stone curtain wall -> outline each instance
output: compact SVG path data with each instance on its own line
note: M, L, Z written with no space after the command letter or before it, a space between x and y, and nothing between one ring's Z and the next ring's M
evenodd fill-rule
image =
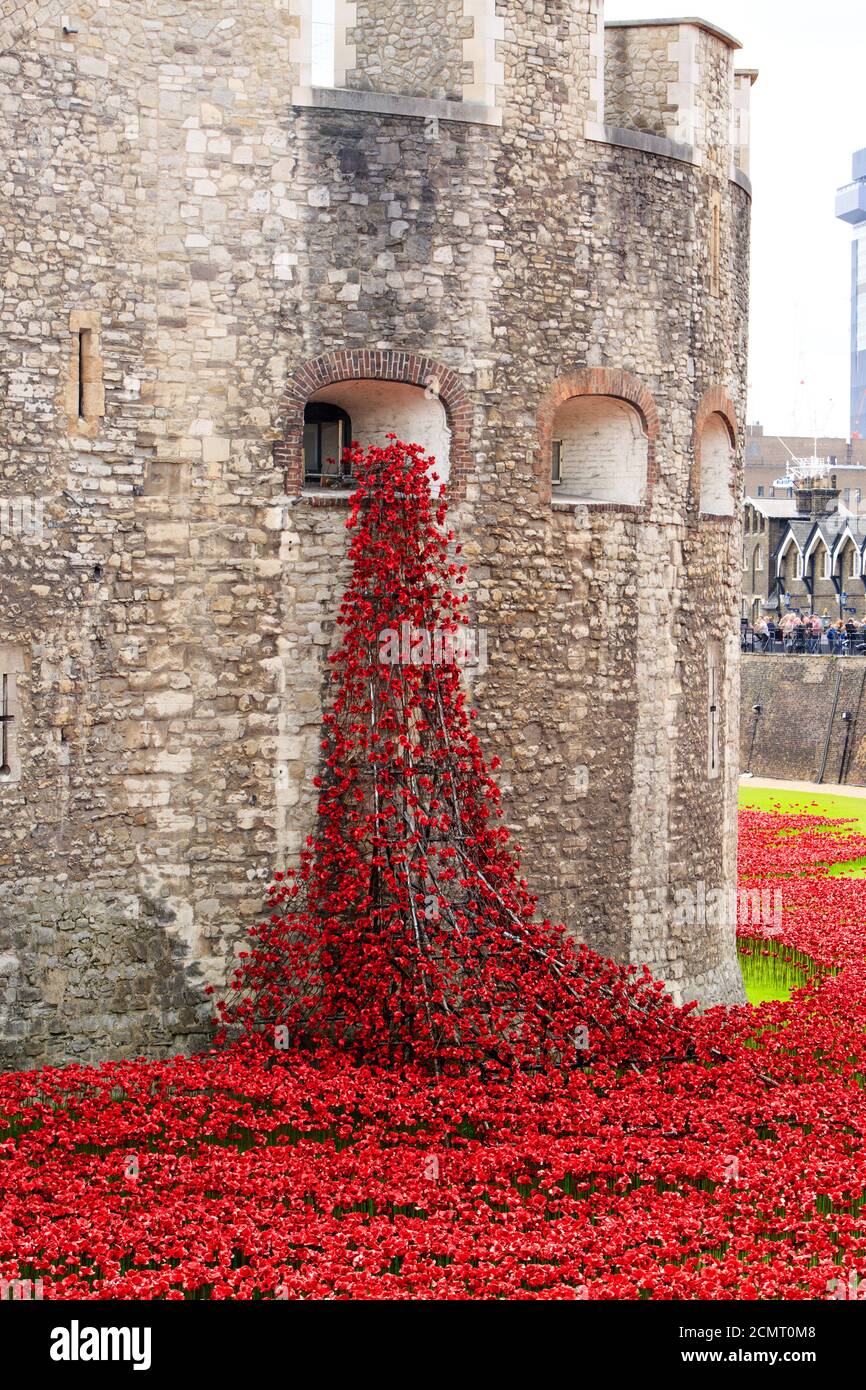
M284 491L290 388L313 358L332 365L334 380L387 360L390 376L416 382L420 360L441 364L454 400L460 499L452 512L470 567L473 616L487 634L489 668L474 681L481 739L504 760L507 811L543 909L604 950L647 961L685 995L733 997L737 988L733 941L714 941L698 926L681 941L662 930L676 888L732 883L736 790L736 660L724 664L722 780L706 782L706 640L723 643L740 606L737 522L699 519L692 497L694 423L707 392L723 385L743 429L749 202L742 188L687 163L584 139L598 6L564 0L533 10L514 0L501 5L504 127L288 105L295 20L281 3L113 3L79 8L77 36L59 34L59 5L19 19L0 69L10 192L4 197L2 448L17 489L46 499L43 539L1 538L0 644L26 653L19 682L21 782L0 787L0 1003L4 1057L15 1063L178 1050L206 1039L205 983L222 981L274 870L294 858L311 825L326 661L345 572L345 506ZM585 368L632 372L658 408L655 473L649 510L553 507L549 500L549 455L539 447L538 410L556 382ZM67 396L71 312L98 311L106 410L92 439L69 431ZM708 294L707 227L713 192L722 198L721 294Z
M346 86L363 90L455 101L461 101L463 83L472 81L472 73L465 70L463 39L472 36L472 20L464 16L464 0L419 0L409 7L403 0L357 0L355 26L347 32L347 43L354 44L356 65L346 73Z
M775 778L866 786L866 659L798 656L789 658L749 655L742 661L742 708L740 728L740 758L743 771Z

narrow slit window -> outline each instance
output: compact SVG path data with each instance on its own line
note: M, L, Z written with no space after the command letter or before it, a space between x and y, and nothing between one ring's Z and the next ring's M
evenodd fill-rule
M85 388L88 372L88 365L92 358L92 329L83 328L78 330L78 419L87 420Z
M708 648L707 655L708 663L707 704L708 736L708 778L713 779L720 775L720 733L721 707L720 653L717 644L712 643Z
M100 339L100 324L98 311L73 310L70 316L71 353L66 402L70 432L92 438L98 434L100 418L105 414L105 397Z
M14 719L11 709L12 685L12 678L9 673L4 672L0 678L0 777L11 777L11 725Z
M21 649L0 646L0 786L20 781L21 772L19 735L20 721L19 694L17 680L24 667L23 653Z
M719 193L713 193L711 219L710 274L710 292L714 297L718 297L720 293L721 239L721 202Z

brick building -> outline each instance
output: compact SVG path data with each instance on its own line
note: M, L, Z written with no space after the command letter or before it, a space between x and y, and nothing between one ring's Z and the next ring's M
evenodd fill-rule
M828 460L837 480L841 501L850 511L866 513L866 439L847 440L836 437L775 436L766 433L759 423L747 427L744 464L745 496L759 500L774 501L794 500L792 482L783 483L793 458L807 460L815 456L822 460Z
M0 0L0 107L5 155L0 323L5 369L0 451L6 495L32 518L0 536L4 760L0 778L0 1040L10 1062L177 1051L207 1038L207 984L221 985L275 869L295 860L313 821L325 666L345 572L347 488L328 462L342 434L372 444L392 429L435 450L450 477L451 515L469 565L472 615L487 634L488 666L472 689L486 750L502 757L506 807L542 910L615 958L648 963L679 996L708 1002L742 997L732 927L674 925L674 894L698 883L730 890L735 877L741 521L749 244L748 103L754 73L734 71L735 40L698 19L605 25L601 0L443 0L433 8L399 0L336 0L330 70L323 78L307 0L62 0Z
M833 620L866 616L866 596L864 592L864 549L866 545L866 518L850 512L841 501L837 475L822 479L802 480L793 490L792 500L746 498L744 507L742 616L752 623L760 616L782 617L790 609L827 616Z

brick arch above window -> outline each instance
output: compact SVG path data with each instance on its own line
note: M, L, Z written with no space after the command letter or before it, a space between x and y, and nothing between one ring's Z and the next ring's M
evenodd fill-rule
M283 433L274 445L274 464L284 469L286 494L299 495L303 484L303 439L304 409L311 396L321 389L341 382L371 380L386 381L415 386L434 393L443 406L451 435L450 477L447 496L452 502L464 496L470 464L469 444L472 420L472 402L461 380L454 371L428 356L392 350L386 351L359 349L325 354L303 363L288 379L284 393Z
M726 427L732 451L736 451L739 442L736 421L736 410L729 396L721 386L714 386L707 389L701 397L696 411L692 440L692 461L689 486L689 508L696 516L700 511L701 483L701 445L705 428L713 416L719 416ZM719 520L730 521L730 516L719 516Z
M542 502L550 502L552 493L550 461L554 422L557 410L568 401L578 397L601 396L625 402L637 411L647 440L647 471L645 500L640 507L618 502L599 502L591 504L594 510L641 512L649 506L657 475L656 448L659 430L658 412L654 399L640 379L627 372L612 368L582 368L557 378L547 390L542 398L537 415L538 447L534 466Z

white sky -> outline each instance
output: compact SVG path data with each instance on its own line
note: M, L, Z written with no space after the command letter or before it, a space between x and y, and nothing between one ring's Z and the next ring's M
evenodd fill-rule
M751 173L753 187L752 293L749 416L771 433L824 433L847 437L849 426L850 333L850 227L834 218L835 189L850 179L853 150L866 146L866 0L709 0L695 12L673 10L654 0L606 0L606 19L666 18L693 12L733 34L744 46L736 56L737 67L758 68L761 76L752 90Z
M697 14L733 34L745 47L735 55L737 66L761 70L752 94L751 171L753 186L752 294L749 419L761 422L769 433L848 435L849 421L850 353L850 227L834 218L835 189L850 180L853 150L866 146L866 0L702 0ZM606 0L606 19L668 18L691 12L666 7L663 0ZM332 38L333 0L313 0L315 61L326 70Z

